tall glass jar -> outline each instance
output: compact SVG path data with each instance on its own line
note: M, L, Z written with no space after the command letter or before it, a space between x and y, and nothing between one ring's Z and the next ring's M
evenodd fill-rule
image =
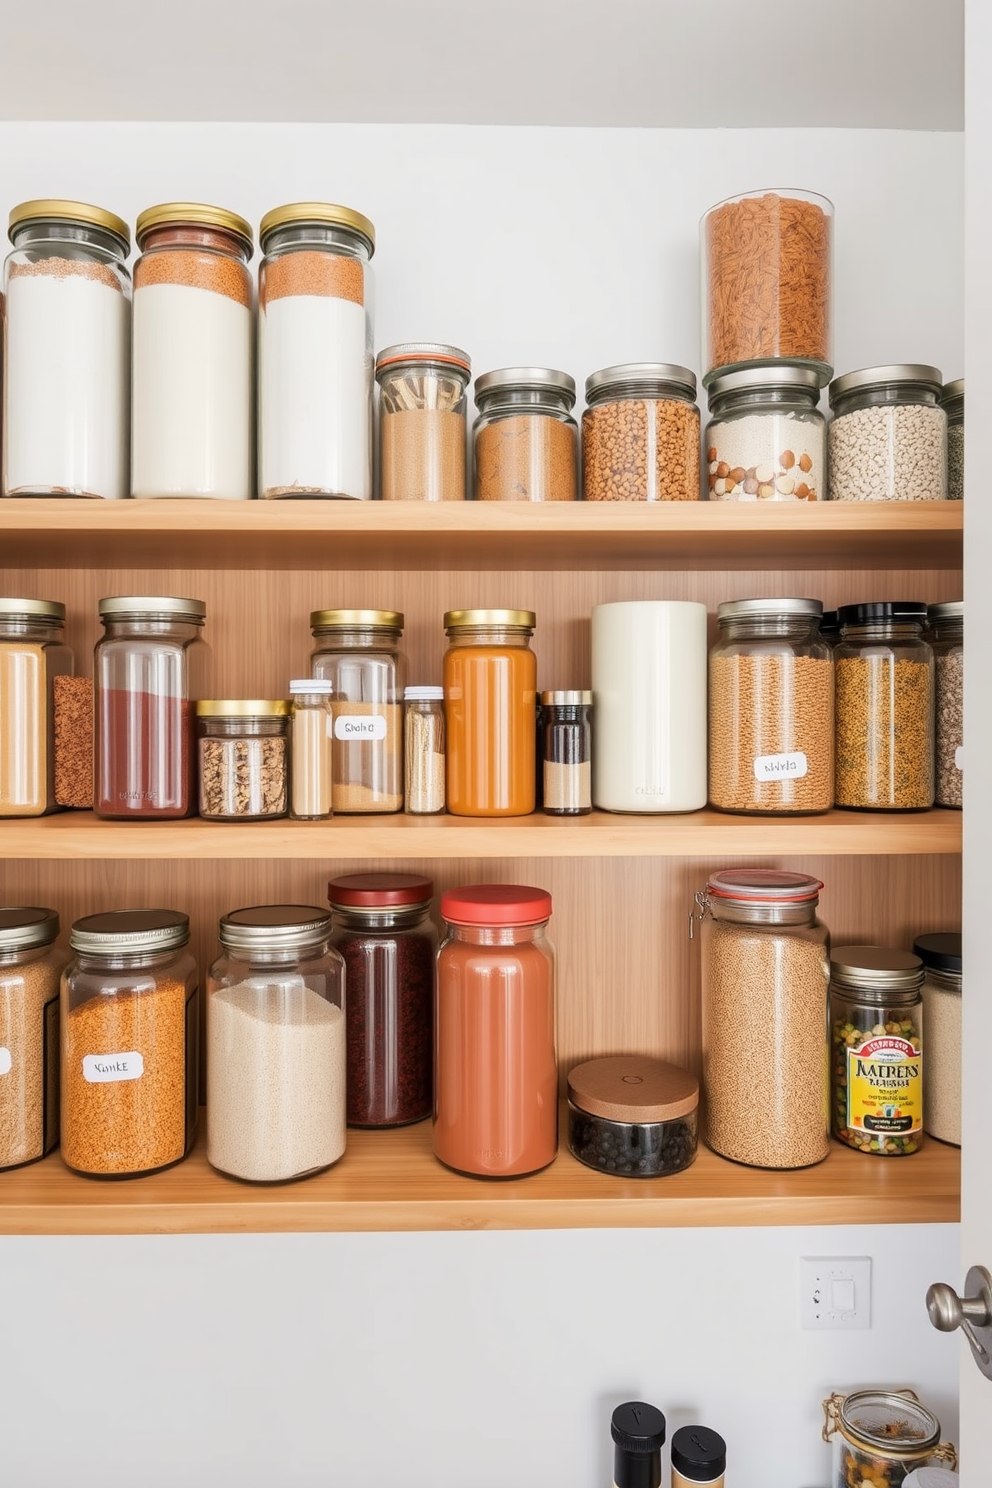
M768 368L749 368L719 376L709 386L710 419L704 434L709 499L715 501L815 501L826 497L826 445L825 420L819 409L820 379L814 368L781 364Z
M70 1169L94 1177L131 1177L158 1170L180 1161L191 1148L197 1122L198 1020L197 967L188 949L189 917L172 910L124 910L86 916L73 924L69 942L76 956L63 973L61 1003L62 1157Z
M962 1029L962 938L959 931L921 935L914 941L913 950L923 963L924 977L922 996L927 1038L923 1117L924 1130L928 1135L957 1146L961 1145Z
M879 1488L901 1488L910 1473L929 1464L945 1463L954 1468L958 1459L953 1445L940 1441L940 1423L911 1390L885 1391L863 1390L844 1397L836 1393L823 1402L824 1415L823 1440L833 1442L833 1467L830 1488L860 1488L865 1481Z
M941 404L947 416L947 499L962 500L964 493L964 379L960 378L945 384L942 391Z
M178 818L195 814L197 807L195 703L205 687L208 652L199 638L205 617L205 604L200 600L171 597L125 596L101 599L99 610L105 633L97 643L94 655L95 701L95 814L106 819Z
M54 1148L59 1138L59 1003L60 975L66 958L54 946L59 933L59 916L54 910L36 907L0 908L0 1170L39 1160Z
M120 499L129 496L129 436L131 285L126 263L131 237L125 221L101 208L66 200L32 200L11 209L8 234L14 246L4 270L5 315L3 390L3 496L64 496Z
M577 424L571 413L576 393L574 378L563 372L544 368L520 367L501 369L483 375L475 380L475 400L479 414L473 427L476 501L572 501L577 499Z
M833 948L831 955L830 1017L833 1078L833 1131L838 1140L859 1151L886 1157L906 1155L918 1151L923 1141L923 967L918 955L876 946L854 945Z
M330 944L331 915L315 906L277 905L240 909L222 917L219 929L221 955L210 967L207 1012L208 1069L207 1152L209 1163L223 1172L250 1182L282 1182L320 1171L341 1158L346 1146L346 1049L344 1009L345 971L342 958Z
M921 810L934 805L934 666L932 649L921 637L927 614L926 605L912 600L843 606L838 612L842 638L834 650L836 731L835 802L838 806L883 810Z
M335 813L389 813L403 810L403 698L406 676L406 658L398 648L404 625L403 613L384 610L337 609L311 612L310 627L318 645L311 654L312 676L333 683L333 809Z
M815 917L821 883L803 874L765 869L733 869L715 872L696 899L701 923L702 967L703 1082L706 1099L703 1136L710 1147L724 1157L759 1168L786 1169L805 1167L822 1161L829 1151L829 1089L827 1056L828 930Z
M206 819L226 821L275 819L286 815L288 803L288 766L287 729L289 706L284 700L200 700L196 705L199 736L199 814Z
M54 678L73 675L74 655L64 642L65 605L56 601L0 597L0 817L37 817L56 809L54 742Z
M794 814L824 812L833 805L834 755L834 680L831 647L818 635L822 604L808 598L730 601L718 605L719 638L709 656L709 791L711 804L726 811Z
M437 933L430 919L434 882L417 874L387 871L347 875L330 880L327 891L335 926L332 942L343 958L346 970L347 1124L357 1127L393 1127L418 1122L431 1115L433 1083L433 1046Z
M258 238L264 255L259 268L258 315L258 490L262 498L345 498L367 500L372 498L373 280L369 264L374 251L374 227L365 216L345 206L304 201L272 209L261 221Z
M964 676L964 607L963 600L929 605L927 614L935 671L935 805L961 808L963 801L963 698Z
M376 360L376 377L380 387L380 495L383 500L424 501L465 500L467 388L470 376L470 359L460 348L440 343L421 342L394 345L383 350Z
M942 386L940 370L924 364L901 364L864 369L846 374L830 384L829 397L833 417L829 426L829 499L845 501L933 501L947 498L947 415L940 403Z
M441 914L448 928L438 955L438 991L435 1055L434 1153L442 1163L460 1172L479 1177L521 1176L542 1169L555 1158L557 1147L558 1087L555 1036L555 952L545 933L552 910L551 895L537 888L498 884L448 890L441 898Z
M141 255L134 268L132 411L132 494L137 497L190 497L241 500L254 496L253 282L247 265L253 250L252 229L243 218L224 209L196 203L172 202L149 208L137 217L136 238Z
M449 643L443 665L447 742L447 809L459 816L519 816L533 813L536 799L536 658L529 645L536 623L535 612L527 610L449 610L443 620Z
M694 501L699 499L699 413L696 403L696 377L689 369L675 364L631 363L607 368L589 375L585 384L587 406L582 419L583 495L586 501Z

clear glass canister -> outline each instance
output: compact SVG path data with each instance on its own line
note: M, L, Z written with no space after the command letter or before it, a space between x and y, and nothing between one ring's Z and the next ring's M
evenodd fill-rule
M921 1404L912 1390L885 1391L865 1389L845 1397L836 1393L823 1402L824 1415L823 1440L834 1443L831 1488L861 1488L867 1483L873 1488L901 1488L913 1469L940 1462L955 1467L958 1459L953 1445L940 1441L941 1428L938 1419Z
M945 383L942 391L941 404L947 416L947 499L962 500L964 492L964 378Z
M963 805L963 696L964 674L964 605L962 601L929 605L927 614L935 672L935 805L959 808Z
M95 808L97 815L106 819L179 818L197 813L197 776L195 703L206 687L209 653L199 638L205 617L205 604L199 600L173 597L125 596L101 599L99 609L105 632L94 652L96 759Z
M433 1051L437 933L430 919L434 882L414 873L373 871L331 879L327 889L335 926L332 942L343 958L346 970L347 1124L358 1127L389 1127L419 1122L431 1115L433 1083Z
M476 379L475 394L478 416L473 427L474 443L475 499L482 501L574 501L578 495L577 426L572 414L576 393L574 378L563 372L544 368L525 367L495 370Z
M536 725L537 721L536 658L529 645L537 621L533 610L449 610L443 620L449 643L443 666L447 740L447 806L450 813L463 816L522 816L534 812L536 799Z
M782 365L772 368L749 368L719 376L709 386L710 419L704 434L709 499L715 501L815 501L825 497L826 449L825 419L819 409L820 378L811 367Z
M557 690L542 692L539 724L541 748L542 805L546 814L561 816L588 814L592 808L592 692L584 690Z
M312 611L309 621L317 646L311 655L312 676L333 683L333 809L335 813L389 813L403 810L403 699L407 660L399 648L405 616L392 610L336 610Z
M711 804L722 810L761 813L814 813L827 811L833 804L834 772L834 679L831 647L819 635L820 602L808 599L733 600L719 605L717 613L720 635L709 656L709 791Z
M586 501L694 501L700 498L699 450L700 420L696 401L696 377L689 369L674 364L632 363L607 368L589 375L585 384L587 406L582 419L583 494Z
M63 973L61 1002L62 1084L61 1152L66 1165L89 1176L128 1177L155 1171L182 1160L191 1147L196 1127L199 1028L197 969L189 950L189 917L173 910L121 910L88 916L73 923L69 942L76 956Z
M882 810L921 810L934 805L934 662L931 648L921 635L927 616L926 605L915 601L846 605L838 611L842 640L834 649L836 734L835 799L837 806Z
M466 410L471 361L465 352L451 345L424 342L393 345L381 351L376 362L376 376L380 389L379 418L380 446L380 496L385 501L461 501L466 497Z
M53 946L59 934L59 916L54 910L35 907L0 908L0 1170L39 1160L57 1145L59 1130L59 981L66 958Z
M173 202L149 208L137 217L136 238L141 254L134 267L132 410L132 494L137 497L192 497L235 500L251 498L255 491L253 316L253 284L248 265L253 249L252 229L243 218L227 210L197 203Z
M918 936L912 948L923 964L924 976L922 995L927 1038L923 1117L924 1130L928 1135L957 1146L961 1146L962 1036L962 948L960 932L944 932Z
M915 1153L923 1143L923 1089L922 996L923 970L920 958L912 953L874 946L855 945L834 948L831 955L830 1019L833 1080L833 1131L838 1140L859 1151L889 1157Z
M258 490L262 498L331 498L372 499L373 279L369 264L374 251L374 226L365 216L347 207L305 201L273 209L260 221L259 240L264 255L259 270L258 313Z
M657 1177L684 1170L696 1159L699 1085L695 1076L673 1064L639 1055L598 1058L573 1067L567 1078L569 1147L574 1156L589 1167L618 1176Z
M824 384L832 373L832 248L833 206L826 198L804 190L769 188L732 197L711 208L701 220L702 338L707 383L718 371L782 360L812 367Z
M4 265L5 319L3 393L3 496L63 496L120 499L129 496L129 425L131 330L131 281L126 265L131 236L124 220L100 208L66 200L32 200L11 209L8 234L14 246Z
M219 929L221 955L210 968L207 1011L208 1060L207 1157L222 1172L252 1182L285 1182L322 1170L341 1158L346 1146L346 1047L344 1005L345 971L341 956L331 945L331 914L314 906L278 905L240 909L222 917Z
M764 869L733 869L713 873L698 900L702 947L703 1084L705 1097L704 1138L711 1148L724 1157L760 1168L785 1169L805 1167L822 1161L829 1151L829 1090L827 1049L828 931L815 917L821 882L801 874Z
M438 955L438 993L435 1051L434 1153L443 1164L478 1178L521 1176L546 1167L557 1151L558 1087L555 1035L555 956L545 932L552 910L551 896L541 889L497 883L449 890L441 898L441 914L448 928Z
M73 653L64 643L65 605L55 601L0 597L0 817L37 817L55 809L54 680L61 676L71 676L74 669Z
M844 375L831 383L828 395L833 416L829 428L829 497L839 501L933 501L947 498L947 415L940 403L942 388L940 370L924 364L900 364L864 369Z
M291 798L290 815L297 820L319 820L333 816L334 795L333 782L333 729L332 702L335 684L325 679L297 679L290 682L291 706Z
M286 816L288 801L287 717L289 704L281 700L200 700L196 705L199 735L199 814L204 818L222 821L261 820Z
M405 770L405 810L412 814L440 814L446 809L446 735L443 686L416 686L405 688L405 735L404 748Z

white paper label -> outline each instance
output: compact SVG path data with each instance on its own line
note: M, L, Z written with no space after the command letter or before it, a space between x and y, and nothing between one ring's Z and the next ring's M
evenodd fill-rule
M963 772L963 746L958 746L955 750L954 760L955 766L958 770Z
M9 1049L5 1047L0 1047L0 1076L6 1075L10 1072L12 1065L12 1057Z
M139 1052L131 1052L83 1056L82 1065L84 1079L89 1083L103 1083L133 1080L141 1077L144 1072L143 1055Z
M334 737L339 740L351 741L380 740L386 738L387 728L386 718L381 715L355 715L341 714L334 718Z
M755 757L753 764L754 777L759 781L768 781L786 778L801 778L806 776L808 768L807 755L801 751L786 753L779 753Z

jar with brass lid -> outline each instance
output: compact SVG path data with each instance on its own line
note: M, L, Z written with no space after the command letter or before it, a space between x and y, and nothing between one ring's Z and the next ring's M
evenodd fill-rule
M529 643L537 622L534 611L509 609L450 610L443 618L449 644L443 663L447 745L447 810L454 815L491 817L529 815L536 807L537 662Z
M218 821L263 820L286 816L288 804L287 730L290 706L285 700L199 700L196 705L198 726L199 810L201 817Z
M866 1481L875 1488L901 1488L913 1470L932 1464L958 1465L954 1445L940 1440L941 1428L937 1417L922 1404L913 1390L861 1390L845 1396L835 1393L823 1402L824 1417L823 1440L833 1443L833 1468L830 1488L861 1488Z
M56 809L55 774L54 692L56 679L74 673L74 654L64 643L65 605L57 601L1 597L0 602L0 817L37 817Z
M380 493L383 500L430 501L465 500L466 430L467 389L471 365L468 355L453 345L422 342L394 345L381 351L376 362L376 377L380 387Z
M575 381L569 374L549 368L520 367L495 370L475 379L475 399L479 414L474 425L475 500L485 501L572 501L577 499L577 425L572 413L576 394Z
M833 947L830 966L830 1012L833 1083L833 1132L837 1139L856 1150L878 1156L893 1157L914 1153L922 1146L924 1129L923 963L917 955L900 950L870 945Z
M333 684L332 806L334 813L388 813L402 811L404 796L403 745L403 700L406 678L406 659L399 647L405 620L401 612L375 609L330 609L311 612L310 623L316 646L311 655L311 676Z

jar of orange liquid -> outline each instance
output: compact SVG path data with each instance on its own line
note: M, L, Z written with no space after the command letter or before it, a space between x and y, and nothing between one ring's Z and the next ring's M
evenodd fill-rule
M535 811L536 755L536 659L528 644L536 623L535 613L526 609L450 610L443 619L449 642L443 673L447 738L447 808L450 813L465 816L525 816Z

